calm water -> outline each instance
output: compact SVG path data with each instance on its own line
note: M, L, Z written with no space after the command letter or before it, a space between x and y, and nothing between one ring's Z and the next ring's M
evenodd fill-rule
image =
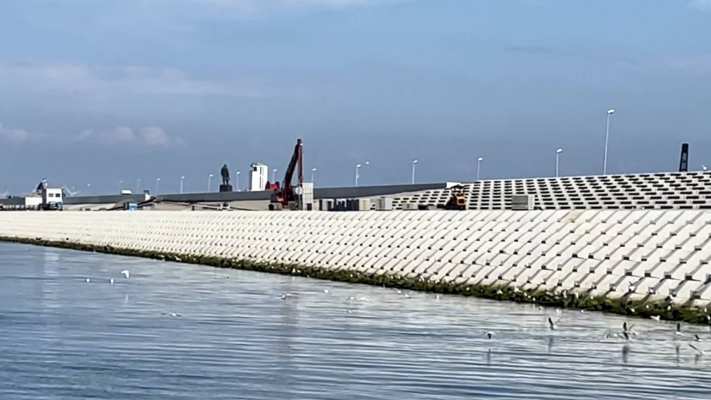
M450 296L444 296L331 282L11 244L0 244L0 399L59 399L90 398L111 399L168 398L345 399L492 398L711 398L711 334L706 326L683 326L690 336L697 333L707 340L695 344L710 353L700 357L688 345L691 336L675 338L673 325L649 320L632 321L640 335L627 344L623 339L605 337L608 329L619 331L623 317L550 309ZM549 331L545 321L547 314L560 318L558 331ZM493 340L486 339L485 331L495 332ZM129 280L121 275L122 270L130 271Z

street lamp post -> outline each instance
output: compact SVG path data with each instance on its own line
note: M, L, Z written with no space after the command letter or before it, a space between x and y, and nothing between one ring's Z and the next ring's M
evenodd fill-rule
M272 183L276 183L277 181L276 174L277 176L278 169L273 169L272 172Z
M184 193L184 181L185 177L183 176L181 176L180 179L180 184L179 193L182 194Z
M318 169L314 167L314 168L311 169L311 181L315 187L315 175L318 170Z
M236 172L236 191L240 192L240 185L239 180L241 172L242 171L238 170Z
M411 161L411 183L414 184L415 184L416 180L416 167L419 162L418 158Z
M707 171L708 169L708 167L706 165L702 164L702 166L701 166L703 171Z
M156 193L154 194L158 195L159 193L160 184L161 178L159 177L157 178L156 179Z
M482 157L478 157L476 161L477 161L476 168L476 179L477 181L480 180L481 164L481 162L485 159Z
M213 174L209 174L208 179L207 193L211 192L211 185L212 179L214 175Z
M87 194L91 194L91 183L87 183Z
M357 188L359 182L359 178L360 176L359 171L362 166L359 162L357 165L356 163L355 169L354 184Z
M355 167L355 185L356 187L359 185L360 173L360 168L365 166L369 166L370 165L370 161L366 161L362 164L358 163Z
M563 151L563 149L562 148L558 148L555 153L555 176L558 177L560 177L559 176L560 156Z
M606 129L604 149L603 170L603 175L607 175L608 148L610 131L611 119L615 113L615 109L609 109L607 112Z

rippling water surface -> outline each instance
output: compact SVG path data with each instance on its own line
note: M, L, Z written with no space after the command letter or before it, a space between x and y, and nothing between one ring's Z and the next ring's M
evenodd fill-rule
M631 342L611 336L620 331L623 317L567 310L563 311L470 298L446 296L274 275L11 244L0 244L0 399L159 398L184 399L204 398L309 399L530 398L711 399L711 336L708 327L683 325L686 336L675 336L673 324L648 320L631 321L639 333ZM705 341L692 343L710 353L702 357L689 346L695 333ZM547 329L547 314L560 321L557 331ZM495 333L492 340L486 339L487 330ZM121 274L130 271L129 280Z

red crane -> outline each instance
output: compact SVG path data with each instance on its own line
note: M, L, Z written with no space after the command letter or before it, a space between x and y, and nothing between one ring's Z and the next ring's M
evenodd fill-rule
M294 189L301 186L303 183L303 146L302 139L299 138L294 148L290 162L286 171L281 186L278 182L273 184L267 182L267 190L273 191L272 198L272 203L280 203L284 208L288 207L289 202L298 200ZM296 186L292 186L292 180L296 168L298 168L298 183Z

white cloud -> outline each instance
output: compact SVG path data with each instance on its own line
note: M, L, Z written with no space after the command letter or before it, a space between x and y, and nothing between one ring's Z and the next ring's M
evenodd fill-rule
M112 129L97 131L88 129L81 132L74 138L81 142L90 142L108 145L133 144L149 146L150 147L166 147L172 145L181 145L183 142L181 138L175 138L170 136L163 128L155 126L144 127L136 129L125 126L118 126Z
M171 139L168 135L162 128L158 127L145 127L140 129L139 130L139 136L147 145L152 146L166 146L171 143Z
M76 96L104 96L113 97L162 95L183 96L205 96L212 95L223 96L260 97L262 92L252 82L220 81L193 78L184 71L174 68L151 68L139 66L97 66L82 64L0 63L0 86L7 91L11 90L24 93L66 93Z
M693 8L694 8L705 11L711 11L711 0L690 0L689 5Z
M4 141L14 143L22 143L27 141L31 139L31 134L27 130L15 128L10 128L4 127L2 123L0 123L0 141Z
M223 8L227 8L244 14L255 15L279 11L305 9L340 9L352 7L373 6L380 6L406 2L411 0L207 0L207 3ZM205 3L205 0L190 0L196 2Z

